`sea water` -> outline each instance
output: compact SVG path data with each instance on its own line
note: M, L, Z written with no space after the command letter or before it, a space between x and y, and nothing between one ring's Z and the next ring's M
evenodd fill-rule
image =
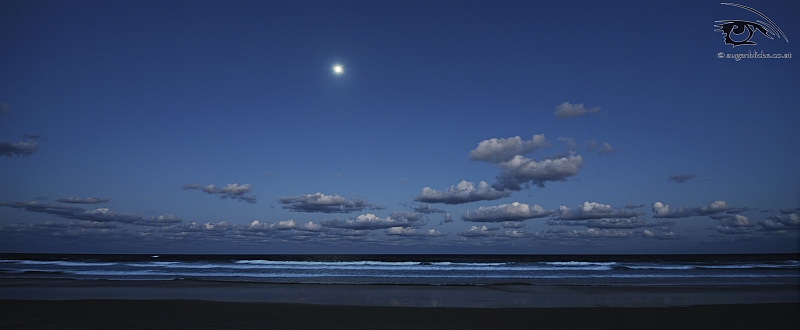
M0 279L143 280L177 280L324 284L405 284L428 285L480 285L503 284L597 286L724 285L751 285L800 284L800 257L796 254L724 255L64 255L42 254L0 254Z

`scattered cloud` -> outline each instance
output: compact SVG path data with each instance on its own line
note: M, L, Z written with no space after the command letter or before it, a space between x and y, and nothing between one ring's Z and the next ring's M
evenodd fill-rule
M26 211L33 212L50 214L59 216L64 215L71 215L82 212L87 210L82 208L71 206L48 204L41 203L37 201L31 201L29 202L0 203L0 206L5 206Z
M181 223L183 220L177 217L172 214L165 214L156 217L152 217L138 221L137 221L132 224L147 226L168 226Z
M750 234L752 231L752 229L747 227L737 227L729 226L719 225L714 229L718 232L722 234L732 234L736 235L745 234Z
M445 213L444 216L443 223L448 223L453 222L453 221L452 217L450 213Z
M559 119L564 119L576 117L592 113L600 112L601 108L599 107L594 107L589 109L585 109L584 104L572 104L568 102L564 102L556 107L556 111L552 114Z
M560 206L557 215L560 220L583 220L609 218L629 218L644 214L640 211L635 211L625 208L614 208L610 205L587 201L578 207L572 208L565 206Z
M393 227L385 229L385 235L396 236L410 237L423 238L427 238L444 236L448 235L433 229L425 230L403 227Z
M669 175L668 180L673 181L680 183L683 183L687 181L696 177L696 175L694 174L678 174L674 175Z
M319 193L297 196L281 197L278 202L285 205L282 208L295 212L326 213L345 213L356 212L371 209L373 210L382 208L367 202L365 200L357 198L349 199L336 194L332 195L327 195Z
M193 221L183 226L178 226L172 227L167 229L167 231L182 232L217 232L221 233L234 230L240 227L236 224L232 223L228 223L227 221L223 221L216 223L213 222L199 223Z
M256 203L256 197L249 194L252 191L251 184L244 184L240 185L236 183L232 183L220 188L212 184L203 187L197 184L187 184L183 186L183 190L200 190L209 194L215 195L219 195L221 199L235 199L249 203L254 204Z
M476 149L469 152L470 159L474 161L481 161L493 163L505 162L518 155L523 155L540 148L550 146L550 143L546 140L544 135L534 135L531 140L527 141L522 140L519 136L508 138L494 138L482 141L478 145Z
M274 224L268 223L262 223L258 220L253 220L247 228L247 230L254 231L266 231L283 230L287 230L294 229L298 227L294 220L292 219L288 220L280 221Z
M327 229L326 228L318 224L316 224L312 221L310 221L305 224L299 227L294 228L302 231L315 232L319 232L324 231Z
M20 157L28 156L34 154L38 149L38 143L34 140L28 140L30 141L25 141L13 143L9 142L0 142L0 156L4 156L11 157L15 156Z
M661 202L655 202L652 207L653 215L654 218L681 218L693 216L706 216L726 211L731 209L724 200L717 200L705 206L692 208L677 207L677 209L673 209L668 205Z
M496 164L501 170L493 187L499 191L511 190L517 191L522 189L522 185L528 186L529 182L542 188L547 181L565 181L567 177L574 176L583 165L583 159L579 156L572 155L572 151L552 158L538 161L522 156L528 153L552 144L546 140L544 135L534 135L530 140L526 141L518 136L507 138L493 138L480 142L476 148L469 153L471 160L488 162ZM573 148L575 144L573 139L563 137L558 139L566 142Z
M599 149L597 153L598 154L611 154L616 150L607 142L603 142L602 146Z
M105 208L101 208L93 210L87 210L79 207L45 204L40 203L36 201L28 202L0 203L0 206L5 206L30 212L43 213L69 219L82 220L97 222L117 222L137 225L154 226L167 225L181 222L181 219L171 214L166 214L156 217L145 218L138 214L121 213Z
M402 212L396 211L386 217L382 218L370 213L360 215L355 218L339 219L326 219L321 221L321 225L326 227L344 229L364 230L383 229L387 229L393 227L418 227L424 224L423 215L419 213L409 212Z
M596 140L591 140L587 142L587 146L586 150L587 152L591 152L595 150L597 150L597 154L611 154L616 150L607 142L603 142L602 144L598 144Z
M800 226L800 216L797 215L799 214L793 213L794 214L784 215L777 215L772 218L783 224L789 226Z
M497 234L498 237L509 238L523 238L528 237L528 236L526 232L522 230L510 229L511 230L507 230L502 233Z
M729 214L734 214L741 213L747 211L751 210L750 209L749 207L740 207L736 208L732 207L725 212Z
M522 185L530 183L540 187L544 187L544 183L550 181L565 181L569 177L576 175L583 165L583 160L581 156L571 156L553 159L547 159L539 161L523 157L518 155L506 162L498 164L502 171L497 178L497 188L517 191L522 189Z
M448 213L444 210L433 207L431 204L425 203L420 203L419 205L413 208L414 212L423 213L423 214L444 213Z
M515 229L524 228L525 226L525 222L523 221L503 221L502 223L502 227L505 228L511 228Z
M648 229L645 229L642 233L642 237L645 238L649 238L661 240L668 240L680 238L673 232L671 231L652 231Z
M630 218L608 218L584 220L563 220L558 224L570 226L583 226L591 228L606 229L633 229L649 227L657 227L666 225L672 223L647 223L644 219L636 217L632 217Z
M781 208L780 211L783 214L789 214L797 212L800 212L800 208L791 209Z
M490 237L495 236L495 232L499 229L495 228L489 228L486 226L479 227L477 226L473 226L469 229L458 233L458 235L463 237L470 238Z
M67 198L63 198L57 199L57 202L63 203L76 204L95 204L106 203L110 200L105 198L88 197L84 198L78 197L69 197Z
M590 228L585 230L561 230L556 232L560 237L565 238L627 238L636 236L633 230L604 229Z
M474 222L500 222L517 221L545 217L555 213L551 210L545 210L540 206L535 204L531 206L527 204L516 202L509 204L502 204L497 206L481 207L476 210L467 212L461 216L463 220Z
M428 187L423 188L422 192L413 200L418 202L429 203L460 204L484 200L494 200L507 197L512 193L508 190L498 190L489 186L486 182L481 181L476 188L474 183L463 180L455 186L448 187L444 192L437 191Z
M764 231L773 231L796 230L800 230L800 216L795 213L784 215L777 215L759 222L757 223L762 227L761 230Z
M726 217L719 219L721 225L728 227L752 227L755 225L750 222L749 218L743 215L738 214Z

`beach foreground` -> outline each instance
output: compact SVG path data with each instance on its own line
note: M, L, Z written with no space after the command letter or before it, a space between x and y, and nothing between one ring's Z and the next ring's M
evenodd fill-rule
M800 319L796 315L799 304L706 305L685 307L643 308L431 308L367 306L227 302L189 300L0 300L4 316L0 321L0 327L18 329L385 329L654 329L798 329Z
M27 329L369 329L668 329L695 328L736 329L797 329L800 325L800 319L795 315L800 306L800 291L796 285L742 286L541 286L514 284L477 286L289 284L200 281L132 281L32 279L5 279L0 282L0 328Z

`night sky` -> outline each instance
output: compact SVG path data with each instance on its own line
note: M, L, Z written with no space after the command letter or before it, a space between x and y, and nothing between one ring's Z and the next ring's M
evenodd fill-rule
M174 253L748 253L800 251L800 58L800 2L751 0L744 4L767 16L713 1L10 1L0 4L0 252ZM730 45L715 25L726 19L768 25L767 35L755 29L749 44ZM746 53L795 55L791 58L725 58ZM733 41L747 40L747 31L732 37Z

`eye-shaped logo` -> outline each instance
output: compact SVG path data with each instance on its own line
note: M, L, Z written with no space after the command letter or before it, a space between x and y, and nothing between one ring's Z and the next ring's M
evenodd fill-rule
M754 22L742 20L721 20L715 21L717 29L715 31L720 32L724 35L725 44L729 44L733 47L744 45L756 45L756 42L751 41L756 30L768 38L774 40L773 36L779 38L783 37L788 43L788 39L776 24L770 19L755 9L743 5L732 3L723 3L721 4L741 8L752 12L758 15L768 22L758 20Z

